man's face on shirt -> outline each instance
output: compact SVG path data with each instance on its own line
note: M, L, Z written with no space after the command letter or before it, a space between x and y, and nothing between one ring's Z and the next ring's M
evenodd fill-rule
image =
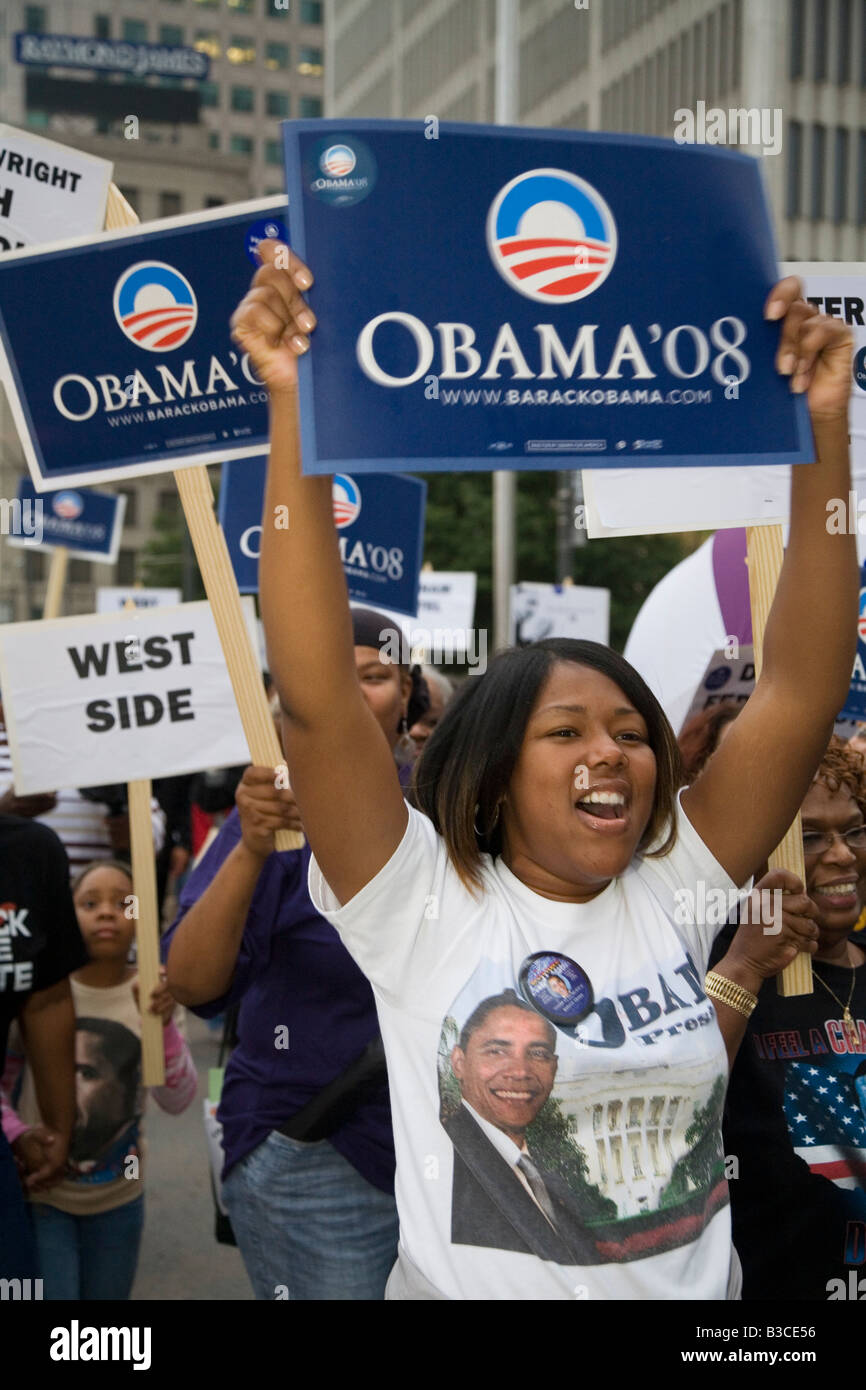
M557 1060L551 1026L533 1012L509 1006L493 1010L471 1034L465 1051L456 1045L451 1054L452 1070L460 1085L462 1096L482 1118L495 1125L521 1145L526 1127L535 1119L551 1092L557 1069Z
M79 1028L76 1033L76 1088L78 1112L71 1148L71 1156L76 1159L95 1158L108 1147L133 1116L127 1112L125 1091L116 1071L105 1057L100 1036Z

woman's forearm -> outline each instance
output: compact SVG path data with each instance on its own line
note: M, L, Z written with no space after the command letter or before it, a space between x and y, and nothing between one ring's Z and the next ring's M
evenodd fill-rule
M355 672L352 630L347 590L333 518L331 477L302 477L298 441L297 389L271 393L271 447L264 509L260 567L260 602L268 649L269 667L287 717L304 726L334 718L334 703L342 698L361 699ZM288 508L288 529L276 527L275 520Z
M850 682L856 647L856 622L859 582L855 534L839 533L832 523L834 498L839 500L847 513L850 476L847 422L842 416L837 420L814 423L817 463L792 467L791 506L788 547L764 635L763 670L768 680L797 689L801 697L833 717L844 704ZM803 679L806 671L812 672L810 680Z
M23 1007L19 1020L24 1040L28 1064L33 1078L40 1115L45 1125L59 1133L68 1144L75 1117L75 1013L68 978L50 987L34 993Z
M180 921L172 940L166 965L168 989L180 1004L190 1006L207 1003L222 996L229 988L235 969L250 905L265 859L252 853L241 840L227 857L206 890Z

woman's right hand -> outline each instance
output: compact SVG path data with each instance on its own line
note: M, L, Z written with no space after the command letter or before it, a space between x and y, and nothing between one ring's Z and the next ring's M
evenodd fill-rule
M231 336L241 351L247 352L257 375L271 393L294 389L297 381L296 358L309 348L309 334L315 326L317 319L300 293L310 288L313 278L307 266L297 258L285 244L272 239L264 239L259 243L258 252L263 263L254 276L249 290L231 318Z
M303 827L292 790L276 786L277 775L274 768L250 766L246 768L236 791L235 798L239 813L243 845L256 857L264 859L273 852L275 831L282 828L302 831Z

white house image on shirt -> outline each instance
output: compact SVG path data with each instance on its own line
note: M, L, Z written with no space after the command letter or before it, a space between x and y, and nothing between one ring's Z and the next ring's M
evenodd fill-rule
M693 1123L698 1106L706 1106L717 1071L715 1062L702 1062L692 1067L661 1068L656 1073L631 1070L604 1076L585 1075L557 1084L555 1092L563 1113L571 1120L573 1141L582 1149L588 1164L587 1181L616 1203L619 1219L656 1210L677 1161L690 1151L685 1135Z

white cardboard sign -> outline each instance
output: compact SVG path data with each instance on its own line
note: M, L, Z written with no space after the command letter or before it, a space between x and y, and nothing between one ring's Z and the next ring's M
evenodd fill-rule
M591 640L605 644L609 641L610 590L602 588L583 586L525 582L510 587L509 642L521 646L549 637L563 637Z
M0 252L42 244L99 231L103 229L108 191L114 166L108 161L8 125L0 125Z
M136 609L149 609L180 604L182 596L178 588L128 588L108 586L99 586L97 590L97 614L115 613L124 610L127 602L131 601Z
M249 762L249 754L209 602L204 601L176 606L6 625L0 629L0 678L16 794L21 795L178 774ZM243 601L252 641L255 633L254 603Z

